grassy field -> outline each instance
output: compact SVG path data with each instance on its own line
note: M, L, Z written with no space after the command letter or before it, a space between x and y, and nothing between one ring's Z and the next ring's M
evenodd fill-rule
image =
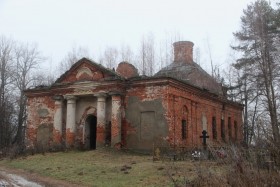
M143 186L147 187L152 186L156 187L161 186L224 186L280 186L280 180L279 173L274 171L270 172L266 170L260 170L254 167L248 162L242 159L238 161L233 159L209 161L210 160L198 161L189 160L181 161L153 161L152 156L120 151L116 151L104 148L92 151L75 151L51 153L32 155L11 160L5 159L0 161L0 166L7 168L11 168L22 169L26 172L44 177L44 179L62 180L72 184L76 184L79 186L107 186L111 187L123 186L128 187L133 186Z
M183 183L187 180L192 180L196 175L195 167L192 162L188 161L167 162L158 161L153 163L152 156L121 152L108 149L102 149L91 151L82 152L76 151L64 152L40 154L20 158L12 160L4 160L0 161L0 165L7 167L18 168L44 176L66 181L77 184L87 186L174 186L174 180ZM185 179L187 175L189 179Z

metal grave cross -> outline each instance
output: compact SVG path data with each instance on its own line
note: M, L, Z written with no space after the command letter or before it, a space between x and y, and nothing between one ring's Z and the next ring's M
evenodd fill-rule
M207 131L205 130L202 131L202 136L199 137L203 139L203 146L206 146L206 139L210 137L207 135Z

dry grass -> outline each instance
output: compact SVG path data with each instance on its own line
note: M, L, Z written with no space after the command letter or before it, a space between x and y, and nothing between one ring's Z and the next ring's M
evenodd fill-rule
M99 150L83 152L76 151L52 153L40 154L12 160L4 160L0 162L0 165L3 165L7 167L19 168L31 172L37 173L40 175L45 176L78 184L88 186L164 186L171 186L173 185L166 173L167 168L166 163L160 162L153 162L151 156L130 153L116 152L109 149L101 149ZM192 168L192 164L186 162L183 164L187 167Z
M114 151L110 149L100 149L98 150L82 152L76 151L40 154L20 158L13 160L4 160L0 161L0 166L23 169L29 172L52 178L66 181L75 184L86 186L257 186L275 186L279 185L280 178L278 173L269 173L265 170L257 170L251 167L244 162L239 163L235 160L230 160L226 162L212 161L193 161L189 160L183 161L161 161L153 162L152 156L126 152Z

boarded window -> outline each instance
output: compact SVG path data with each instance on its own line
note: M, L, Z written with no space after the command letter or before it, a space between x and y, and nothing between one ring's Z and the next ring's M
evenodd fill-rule
M212 131L213 139L216 140L217 138L217 134L216 121L216 117L212 117Z
M141 112L141 116L140 131L140 139L145 140L153 140L155 124L155 112L153 111L149 111L145 112Z
M228 131L229 141L233 140L232 139L232 132L231 121L231 117L228 117Z
M187 124L186 120L182 120L182 139L187 139Z
M221 119L221 137L224 142L225 140L225 126L224 119Z

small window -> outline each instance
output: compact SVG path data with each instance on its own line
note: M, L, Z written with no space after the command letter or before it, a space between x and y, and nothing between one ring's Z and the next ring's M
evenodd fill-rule
M232 132L231 121L231 117L228 117L228 133L229 141L232 141Z
M238 122L234 121L234 138L236 142L237 140L238 134L238 130L237 123Z
M212 131L213 139L216 140L217 138L217 134L216 121L216 117L212 117Z
M182 120L182 139L187 139L187 125L186 120Z
M223 141L226 141L225 136L225 126L224 121L225 120L221 119L221 137Z

